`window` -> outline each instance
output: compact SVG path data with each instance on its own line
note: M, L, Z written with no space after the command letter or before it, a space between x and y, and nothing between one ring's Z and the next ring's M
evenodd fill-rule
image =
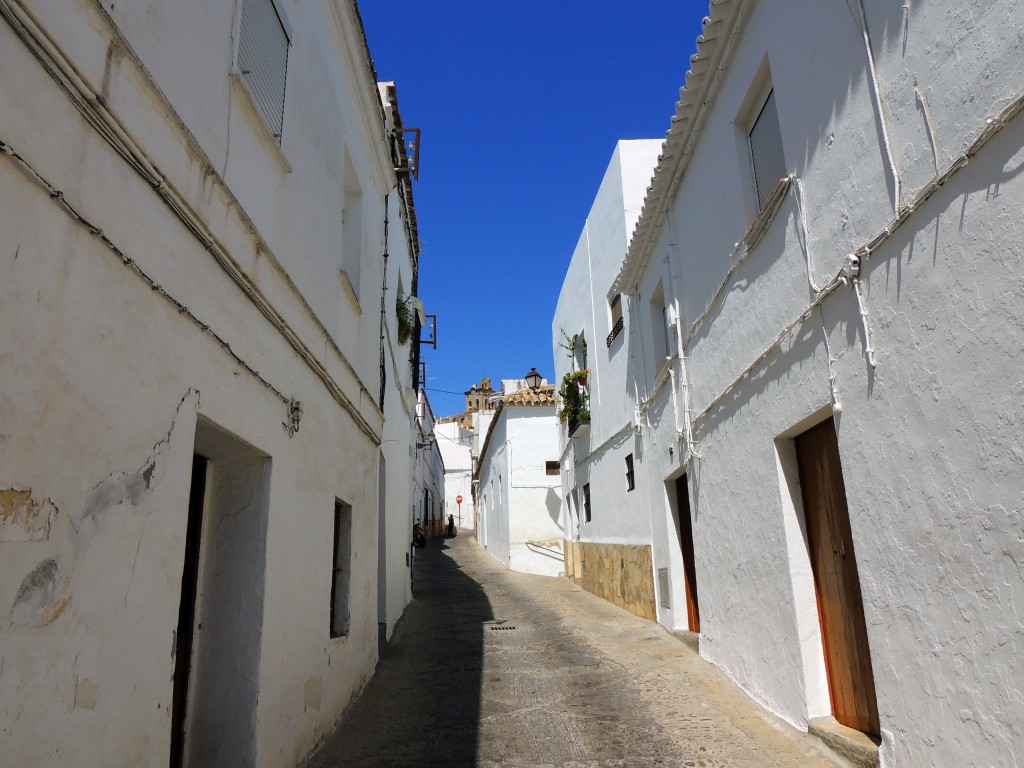
M236 69L254 103L279 145L282 138L288 60L291 31L278 0L243 0L240 13L236 59Z
M666 310L663 286L660 280L650 300L650 312L654 357L655 369L669 354L668 332L666 318Z
M750 130L748 137L759 209L763 208L771 192L781 178L787 175L773 89L769 94Z
M617 294L609 301L611 331L606 340L606 346L610 348L615 339L623 329L624 323L621 300L621 294Z
M331 595L330 630L331 638L346 636L349 631L350 612L349 608L351 545L351 506L336 500L334 511L333 572Z
M557 476L560 474L560 462L556 460L554 461L546 461L546 468L545 466L546 475L550 475Z
M341 269L348 281L354 298L358 301L360 284L360 271L363 249L362 217L363 213L363 199L360 181L350 155L346 149L344 157L343 186L344 191L342 215L342 260Z
M625 458L626 470L627 490L632 492L635 488L634 465L633 454L628 454Z
M591 522L591 511L590 488L589 483L583 485L584 507L585 522Z

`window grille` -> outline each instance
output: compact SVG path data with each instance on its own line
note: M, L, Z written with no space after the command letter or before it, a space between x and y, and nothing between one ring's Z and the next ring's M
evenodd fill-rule
M631 491L635 489L635 484L634 465L633 454L628 454L625 458L626 470L627 490Z
M774 98L774 91L771 91L749 133L749 142L759 209L763 207L773 189L781 178L787 175L776 106Z
M611 324L612 328L606 340L606 346L610 348L614 340L622 330L624 326L624 320L622 311L621 294L616 294L609 303Z
M589 483L583 485L584 504L585 522L591 522L591 511L590 488Z
M282 137L290 32L285 17L276 0L242 0L237 57L237 68L246 87L253 100L279 145Z

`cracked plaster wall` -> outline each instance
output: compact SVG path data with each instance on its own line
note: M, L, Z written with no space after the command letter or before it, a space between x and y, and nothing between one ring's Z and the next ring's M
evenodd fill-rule
M5 756L22 765L161 765L169 746L171 685L191 463L199 414L274 458L267 525L263 627L254 765L296 764L331 727L373 671L377 648L376 573L377 447L283 338L161 199L76 110L5 20L0 22L0 68L15 75L0 82L4 142L161 287L228 340L232 351L275 387L302 400L308 417L294 439L281 426L288 412L280 398L64 210L25 167L0 154L0 273L0 381L0 734ZM176 69L183 29L231 39L220 7L199 18L182 10L117 4L117 21L129 42L144 51L148 75L111 33L100 4L43 2L32 3L33 15L131 133L261 293L288 320L306 345L324 351L323 365L369 425L381 426L376 407L355 379L377 382L377 326L369 300L364 319L337 320L351 305L328 293L337 276L333 259L310 259L335 241L329 227L308 226L313 219L338 223L330 204L341 178L324 167L324 144L349 143L359 169L372 177L360 127L353 121L286 119L288 173L236 101L231 111L227 73L214 98L206 86L218 80ZM338 56L321 6L296 7L290 21L297 29L314 30L289 79L289 110L322 114L327 92L352 106L341 75L316 68ZM330 541L335 497L353 504L352 625L347 639L328 638ZM390 285L409 267L397 206L393 206ZM205 73L222 71L220 43L189 59ZM317 707L303 707L305 683L319 677L325 686ZM319 315L351 360L347 369L313 319ZM402 504L409 480L396 460L392 499ZM382 197L370 183L368 222L382 219ZM408 410L388 438L409 444ZM257 235L266 233L288 276L276 267ZM365 285L380 285L379 259L363 271ZM214 104L190 102L199 82ZM183 133L178 117L196 131L198 146ZM226 172L236 198L218 181ZM176 115L161 96L184 109ZM367 234L376 253L379 233ZM400 369L389 380L409 381Z
M758 701L797 725L828 711L814 604L808 596L805 558L774 441L835 410L879 704L883 765L1013 765L1024 752L1019 648L1024 647L1024 532L1022 528L1024 453L1020 437L1022 345L1020 212L1024 206L1024 119L1018 114L862 265L863 289L877 368L870 368L855 295L842 286L744 378L739 375L812 300L797 204L792 192L687 349L694 414L714 406L693 425L701 458L690 468L703 655L723 668ZM728 256L752 219L742 149L733 121L768 54L788 169L803 181L810 231L811 269L820 284L835 274L848 254L878 232L893 216L894 187L884 154L854 4L797 2L781 17L770 2L753 5L639 289L647 297L658 279L671 279L683 338L735 260ZM966 3L897 3L865 2L886 122L905 202L942 169L966 148L991 117L1020 94L1024 20L1014 3L994 1ZM682 442L673 461L665 449L673 413L667 393L650 435L649 468L659 480L678 473ZM665 565L675 536L670 510L654 517L654 567Z

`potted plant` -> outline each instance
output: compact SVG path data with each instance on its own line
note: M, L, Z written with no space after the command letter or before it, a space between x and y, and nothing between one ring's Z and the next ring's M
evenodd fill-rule
M590 419L589 402L589 393L586 387L589 376L589 369L569 371L563 376L558 393L560 404L558 415L561 424L568 422L570 437L580 425L589 424Z
M415 318L414 311L410 304L409 298L403 298L399 293L397 301L396 308L398 335L398 341L400 345L405 345L410 341L415 331Z

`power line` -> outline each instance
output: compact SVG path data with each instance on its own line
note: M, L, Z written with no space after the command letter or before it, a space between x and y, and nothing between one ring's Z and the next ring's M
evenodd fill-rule
M426 387L427 391L437 392L455 395L465 395L465 391L461 392L451 391L430 387Z

